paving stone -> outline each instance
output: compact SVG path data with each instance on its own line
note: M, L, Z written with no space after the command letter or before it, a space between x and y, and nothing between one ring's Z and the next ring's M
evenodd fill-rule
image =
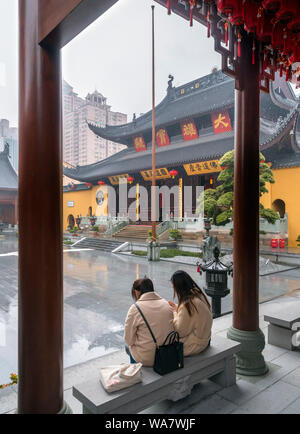
M72 389L68 389L64 391L64 399L72 410L73 414L82 414L82 406L80 402L72 395Z
M282 355L286 353L287 351L286 349L275 346L274 345L266 344L265 348L263 352L263 355L266 361L272 361Z
M282 380L283 381L290 384L300 388L300 368L297 368L286 376L283 377Z
M14 411L17 407L17 394L14 387L9 387L8 388L2 389L0 391L0 414L6 413L12 411Z
M279 413L281 414L300 414L300 398L299 398Z
M242 379L237 380L237 384L221 390L216 394L235 404L239 406L243 404L261 392L261 389L254 385Z
M187 397L176 402L173 402L169 400L165 400L141 412L143 414L177 414L184 413L188 409L193 406L197 403L221 390L220 386L208 380L206 380L193 387L191 394Z
M240 407L241 412L243 410L249 413L249 412L253 414L277 414L283 410L289 405L293 403L296 399L300 398L300 389L296 387L281 381L279 381L251 399L246 403Z
M182 412L184 414L227 414L233 412L237 407L236 405L229 401L216 394L211 397L206 399L205 399L199 403L191 407L187 410Z

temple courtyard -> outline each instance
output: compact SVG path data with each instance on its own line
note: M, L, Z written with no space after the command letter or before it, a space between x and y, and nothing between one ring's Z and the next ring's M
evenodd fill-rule
M98 370L102 363L107 364L112 357L114 361L126 361L127 357L124 351L123 334L124 322L127 311L132 301L130 293L132 282L136 279L146 275L153 279L157 292L167 299L172 300L173 296L170 280L172 273L179 269L185 269L203 288L205 281L204 276L199 275L194 265L166 261L150 262L143 258L84 249L72 250L65 249L64 254L64 336L65 398L75 413L81 411L79 402L72 397L71 387L93 376L98 382ZM266 345L264 356L269 365L270 373L263 377L239 378L236 386L223 390L209 381L204 382L194 388L190 396L176 403L166 401L149 410L153 412L188 413L273 412L300 412L300 355L298 351L292 352L270 345ZM11 234L1 238L0 265L1 278L0 287L0 384L8 382L10 372L17 372L17 313L18 305L17 294L18 276L17 272L18 254L18 243L15 235ZM260 327L266 334L267 326L263 319L264 314L279 306L299 303L300 311L300 268L295 268L282 272L260 276ZM222 301L222 318L215 319L213 333L226 337L226 332L232 323L232 298L231 294ZM15 410L17 396L15 387L0 390L0 414ZM232 289L232 279L229 278L229 288Z

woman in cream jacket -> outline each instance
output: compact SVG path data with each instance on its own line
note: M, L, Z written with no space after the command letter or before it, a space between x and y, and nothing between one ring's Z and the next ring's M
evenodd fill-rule
M174 328L179 334L180 340L184 345L184 356L190 356L201 352L209 345L211 337L211 331L213 319L210 305L205 295L191 277L185 271L178 271L173 274L171 280L174 290L174 294L178 299L178 307L173 302L168 301L173 311L174 318L173 320Z
M150 326L158 345L162 345L165 339L170 332L174 331L173 320L173 314L172 309L166 300L160 297L154 290L152 281L145 277L134 282L132 290L132 296L143 313ZM146 366L153 366L155 356L156 346L143 318L134 303L129 309L125 323L124 339L128 348L126 350L130 357L131 363L139 362Z

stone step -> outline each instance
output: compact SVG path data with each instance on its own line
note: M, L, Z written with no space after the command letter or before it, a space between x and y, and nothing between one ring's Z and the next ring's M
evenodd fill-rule
M119 247L122 243L117 241L111 240L102 240L90 238L86 238L74 246L74 248L89 248L97 250L105 251L106 252L110 252Z

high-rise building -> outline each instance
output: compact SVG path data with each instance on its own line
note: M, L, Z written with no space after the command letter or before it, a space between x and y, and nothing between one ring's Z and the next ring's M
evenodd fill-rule
M111 111L111 107L107 103L107 99L97 91L87 95L85 99L80 98L73 90L73 88L64 81L63 86L64 122L64 127L63 158L65 162L75 166L79 165L81 166L91 164L104 159L117 152L125 148L124 146L96 136L90 130L87 123L88 122L104 127L108 125L119 125L127 123L127 115L117 112Z
M5 119L0 119L0 152L4 150L5 144L9 144L9 158L12 165L16 172L18 172L18 160L19 160L18 156L19 152L18 139L18 128L10 127L9 120Z

